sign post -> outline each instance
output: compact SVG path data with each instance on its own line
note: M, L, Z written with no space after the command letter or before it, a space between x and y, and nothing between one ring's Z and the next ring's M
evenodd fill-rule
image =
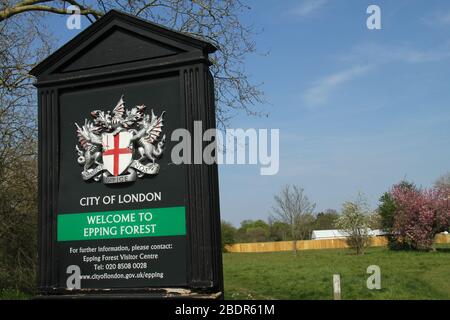
M174 164L171 158L173 147L180 142L170 139L177 128L193 132L195 121L201 121L203 130L215 129L214 88L208 55L217 49L209 43L117 11L112 10L30 71L37 78L39 121L39 290L42 296L141 296L158 298L173 297L193 298L197 297L222 298L223 290L217 164ZM182 142L194 145L192 140Z

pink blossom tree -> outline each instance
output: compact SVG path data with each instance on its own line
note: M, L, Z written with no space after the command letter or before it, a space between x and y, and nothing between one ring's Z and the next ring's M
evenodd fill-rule
M445 230L450 227L450 215L448 197L448 190L437 188L426 189L406 188L401 184L397 184L392 188L391 193L396 205L396 210L392 232L397 241L407 245L414 249L423 250L428 250L432 249L434 238L436 234Z

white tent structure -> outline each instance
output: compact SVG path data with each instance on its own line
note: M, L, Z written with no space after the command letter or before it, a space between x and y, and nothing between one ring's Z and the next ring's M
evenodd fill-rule
M347 235L344 231L340 230L334 229L332 230L314 230L313 229L311 238L312 240L331 239L345 238L348 236ZM380 236L385 234L382 230L378 229L374 229L374 230L369 229L369 236Z

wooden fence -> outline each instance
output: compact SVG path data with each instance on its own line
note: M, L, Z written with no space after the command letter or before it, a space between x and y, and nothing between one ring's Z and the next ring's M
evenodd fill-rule
M437 236L436 234L435 242L441 244L449 244L450 242L450 234L438 234Z
M293 241L279 241L277 242L269 242L247 243L240 243L224 246L228 252L240 253L263 252L286 251L293 250ZM328 249L347 248L348 246L345 239L323 239L321 240L307 240L297 241L296 245L298 250ZM386 237L383 236L371 237L370 246L378 247L381 246L386 246L388 242ZM436 236L435 243L450 243L450 235L440 234Z

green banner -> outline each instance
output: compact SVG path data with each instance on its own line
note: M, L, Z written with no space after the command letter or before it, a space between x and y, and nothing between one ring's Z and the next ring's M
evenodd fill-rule
M185 207L171 207L169 208L158 208L118 211L86 213L62 214L58 214L57 221L57 241L89 240L104 239L130 238L186 235Z

